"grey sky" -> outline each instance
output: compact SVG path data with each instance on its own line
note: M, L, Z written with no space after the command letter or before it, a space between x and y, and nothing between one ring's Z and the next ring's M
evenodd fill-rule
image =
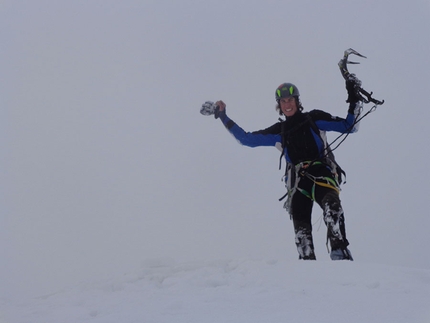
M349 69L362 79L363 87L387 102L362 122L359 132L349 137L336 153L339 162L348 173L342 195L351 249L357 261L430 268L427 247L430 243L427 196L430 177L425 167L430 154L426 128L430 115L427 98L430 76L428 65L430 18L430 1L414 0L405 5L403 1L172 1L5 1L0 3L2 76L1 81L1 148L0 281L3 294L49 292L81 280L117 273L138 266L147 258L171 257L179 261L198 259L254 257L296 259L292 225L277 199L284 194L276 149L265 148L251 149L238 145L219 122L199 114L199 107L204 101L222 99L226 102L228 115L246 130L258 130L277 122L273 92L281 82L293 82L299 87L305 109L322 109L335 115L346 116L346 92L337 64L345 49L352 47L368 57ZM326 259L324 223L318 231L321 212L315 208L313 218L318 259Z

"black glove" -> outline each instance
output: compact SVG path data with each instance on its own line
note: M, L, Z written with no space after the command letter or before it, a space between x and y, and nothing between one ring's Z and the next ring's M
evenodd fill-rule
M219 118L221 113L219 107L220 106L216 106L214 114L215 119L218 119ZM225 111L222 112L225 113Z
M349 74L348 79L346 81L346 88L348 93L348 97L346 102L353 103L355 103L362 100L362 98L360 94L359 95L359 91L361 87L361 81L353 74Z

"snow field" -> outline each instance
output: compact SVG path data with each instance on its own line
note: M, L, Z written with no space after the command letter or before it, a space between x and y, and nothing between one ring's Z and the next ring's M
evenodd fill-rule
M154 323L211 322L298 322L392 322L430 322L430 271L417 269L343 261L339 262L321 261L312 262L241 259L176 264L173 259L155 259L144 261L140 269L112 279L85 282L52 294L24 300L1 300L0 323L43 323L92 322L96 323L137 322Z

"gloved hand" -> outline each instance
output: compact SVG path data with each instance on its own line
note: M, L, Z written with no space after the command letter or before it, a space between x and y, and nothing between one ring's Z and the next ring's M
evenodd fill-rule
M354 103L362 100L362 98L360 94L359 95L359 90L361 86L361 81L354 75L356 74L350 74L347 80L346 81L346 88L348 93L348 97L347 102L352 103Z

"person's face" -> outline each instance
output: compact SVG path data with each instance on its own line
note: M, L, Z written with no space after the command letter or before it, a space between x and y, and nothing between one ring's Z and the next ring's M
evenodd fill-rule
M296 113L298 109L296 101L294 97L289 97L285 98L281 98L279 101L280 106L281 110L286 117L288 117L292 116Z

